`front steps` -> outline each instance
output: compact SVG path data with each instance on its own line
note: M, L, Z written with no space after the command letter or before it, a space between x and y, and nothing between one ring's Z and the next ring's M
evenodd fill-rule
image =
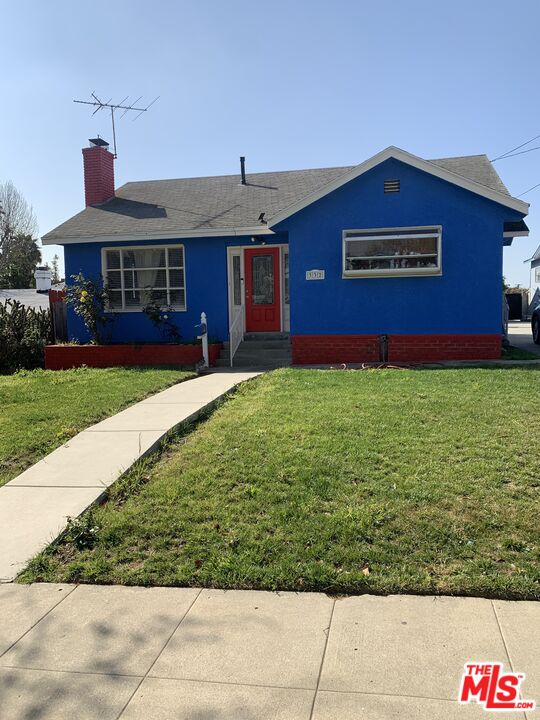
M253 367L270 369L290 366L292 361L290 341L288 333L246 333L235 354L232 367L239 368ZM229 343L225 342L219 358L216 363L217 367L230 367L229 350Z

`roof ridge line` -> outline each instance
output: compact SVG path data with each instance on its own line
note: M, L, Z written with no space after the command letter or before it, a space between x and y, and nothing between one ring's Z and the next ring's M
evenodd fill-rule
M168 178L145 180L140 180L128 181L119 187L124 187L128 185L144 183L169 182L173 182L191 180L201 180L221 178L231 178L240 177L240 173L230 173L232 174L220 175L196 176L186 177ZM321 167L303 168L284 170L253 172L247 172L246 177L261 175L267 175L321 171L341 170L345 171L357 165L352 165Z

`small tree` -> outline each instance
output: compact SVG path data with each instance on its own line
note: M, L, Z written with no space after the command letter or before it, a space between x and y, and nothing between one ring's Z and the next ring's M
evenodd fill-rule
M61 282L61 279L59 271L59 258L58 254L54 254L50 267L51 271L51 281L53 285Z
M0 255L0 286L6 288L27 288L35 286L34 272L36 267L41 262L41 253L37 245L37 241L30 235L18 233L5 238L2 247L2 251Z
M66 302L73 307L75 313L80 316L92 339L92 343L97 344L104 341L103 332L106 326L114 321L114 314L106 312L109 299L109 293L101 278L98 281L86 278L82 273L70 276L74 282L66 287Z
M0 286L11 288L20 288L31 287L35 284L33 275L35 268L41 261L41 253L36 240L37 230L37 222L32 208L12 182L0 183Z
M3 244L6 238L18 234L36 236L38 228L36 218L33 209L27 202L24 197L11 181L0 183L0 250L3 250Z

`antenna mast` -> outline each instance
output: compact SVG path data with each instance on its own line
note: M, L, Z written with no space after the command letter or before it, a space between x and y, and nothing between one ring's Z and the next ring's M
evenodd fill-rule
M79 104L84 104L92 106L96 108L92 114L95 115L99 110L106 109L110 110L112 128L113 140L114 158L117 158L116 132L115 127L115 110L124 110L121 118L130 111L134 111L138 113L133 119L134 122L140 115L148 110L159 98L157 97L145 107L137 107L136 104L142 99L142 95L134 101L129 103L127 95L120 103L111 103L112 97L106 102L102 102L93 91L91 94L92 100L85 101L81 100L72 101Z

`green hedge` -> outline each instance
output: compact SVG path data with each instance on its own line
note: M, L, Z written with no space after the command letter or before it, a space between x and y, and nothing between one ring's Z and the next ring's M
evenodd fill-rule
M17 301L9 299L4 302L0 302L0 373L12 372L22 368L31 369L44 366L44 346L53 340L51 315L49 310L36 309L25 306Z

